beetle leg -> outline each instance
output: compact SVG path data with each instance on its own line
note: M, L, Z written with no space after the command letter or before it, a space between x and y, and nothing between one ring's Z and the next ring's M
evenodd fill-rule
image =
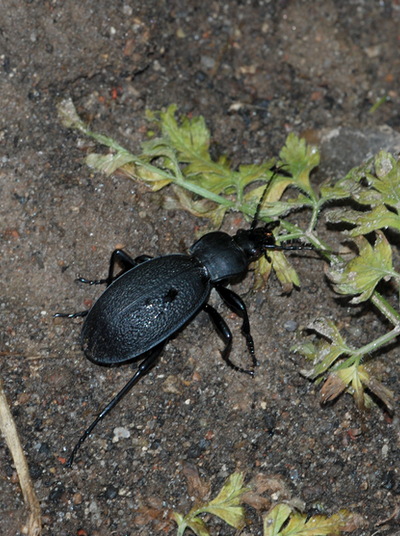
M220 314L211 306L208 304L204 304L203 310L208 313L218 333L222 339L225 344L225 348L221 351L221 355L225 362L233 369L238 372L247 373L245 374L254 375L254 370L247 370L237 366L230 360L229 355L231 349L232 343L232 334L227 324Z
M83 317L87 316L89 310L84 310L86 311L82 311L73 313L58 313L54 314L54 317L72 318Z
M153 257L145 254L144 254L135 258L134 260L136 264L139 264L147 261L153 259Z
M67 467L71 467L77 452L83 443L97 425L118 403L132 388L138 381L146 375L155 364L166 342L164 342L157 346L147 353L147 356L139 366L133 377L128 382L109 403L99 414L91 424L84 432L75 446L67 462Z
M147 260L151 259L151 257L146 255L140 255L134 259L127 253L121 249L115 249L112 254L110 261L108 277L104 282L109 285L116 279L129 270L141 263ZM119 263L122 268L121 272L114 276L114 270L116 263Z
M241 331L246 340L247 347L253 363L253 367L258 366L258 362L255 355L254 342L250 330L250 325L246 306L242 299L233 291L221 285L217 285L215 288L226 305L243 320Z
M78 277L77 281L87 284L92 285L106 284L108 286L116 279L124 273L132 268L145 261L151 259L151 257L146 255L140 255L134 259L127 253L121 249L117 249L112 252L109 265L109 270L107 278L103 279L95 280L90 280L82 277ZM121 272L114 276L114 270L117 263L122 267Z

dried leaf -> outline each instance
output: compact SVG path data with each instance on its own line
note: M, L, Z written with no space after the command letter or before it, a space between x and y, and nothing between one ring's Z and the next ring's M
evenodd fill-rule
M347 385L336 373L331 373L326 380L323 385L320 392L321 398L322 403L327 403L335 399L347 389Z
M365 379L365 384L368 388L377 398L383 402L389 412L392 413L394 412L394 393L380 382L379 380L372 376L370 376L366 381Z
M187 481L188 492L190 496L202 501L207 500L209 497L211 488L210 484L203 481L199 475L198 468L194 465L184 461L182 470L185 477Z
M271 505L271 499L264 497L258 493L250 491L243 495L242 500L244 504L246 504L259 511L265 511L269 509Z

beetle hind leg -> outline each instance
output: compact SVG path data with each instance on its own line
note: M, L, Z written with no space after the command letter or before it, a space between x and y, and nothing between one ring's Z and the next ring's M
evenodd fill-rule
M232 344L232 334L227 324L220 314L211 306L207 304L202 308L210 317L215 327L215 328L225 344L225 348L221 352L222 357L229 367L238 372L245 373L254 376L254 370L248 370L238 366L231 361L229 357L230 352Z
M165 344L165 341L146 353L146 357L142 363L141 363L133 376L127 383L107 405L99 414L96 418L84 432L76 444L67 462L67 467L71 467L73 463L76 454L80 447L96 426L118 403L132 388L138 381L146 375L155 364Z

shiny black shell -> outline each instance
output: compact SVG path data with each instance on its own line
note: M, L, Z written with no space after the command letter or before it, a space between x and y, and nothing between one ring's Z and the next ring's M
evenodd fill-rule
M109 365L121 363L138 358L159 344L167 340L184 325L189 322L207 301L211 290L211 281L207 270L199 260L192 256L175 254L155 258L137 265L116 279L103 293L90 310L85 320L82 331L82 346L86 356L95 363Z

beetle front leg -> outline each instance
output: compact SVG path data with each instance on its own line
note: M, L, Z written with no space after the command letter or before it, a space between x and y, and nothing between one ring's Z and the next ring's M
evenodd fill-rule
M225 344L225 348L221 351L221 355L225 362L235 371L248 374L252 376L254 375L254 371L245 369L236 365L230 360L229 356L232 344L232 334L227 324L220 314L211 306L207 304L202 308L210 317L218 333L222 339Z
M250 325L246 306L242 299L233 291L221 285L217 285L215 288L222 299L229 309L242 318L243 321L241 329L242 333L246 340L247 347L253 363L254 368L259 365L255 355L254 342L250 330Z
M66 464L67 467L71 467L77 452L86 439L91 433L95 427L118 403L132 388L136 383L148 373L155 364L166 342L164 342L157 346L147 353L147 356L139 366L133 377L128 382L99 414L91 424L84 432L75 446Z

